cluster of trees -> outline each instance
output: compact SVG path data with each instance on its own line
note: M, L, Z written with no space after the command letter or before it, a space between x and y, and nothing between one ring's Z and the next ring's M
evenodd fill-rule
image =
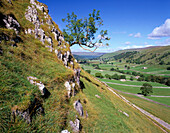
M122 79L126 79L126 76L124 75L120 75L116 74L112 75L107 74L104 76L108 79L113 79L117 80Z
M115 74L113 75L105 74L105 78L110 79L114 79L117 80L122 79L126 79L126 76L125 75L121 75ZM95 77L102 78L104 78L104 76L100 73L95 73Z
M101 73L95 73L95 77L101 78L105 78L104 77Z
M167 67L167 70L170 70L170 67Z
M133 51L131 52L127 52L121 53L117 55L114 56L115 61L116 60L121 59L124 58L122 59L129 58L133 58L134 55L137 54L137 51Z
M86 70L86 72L90 74L91 72L91 70Z
M156 82L170 86L170 78L166 77L158 76L150 75L148 76L143 74L139 72L126 72L122 70L120 70L117 68L118 69L111 68L110 71L114 71L119 72L123 74L126 74L136 76L141 76L136 80L140 81L155 82ZM130 80L133 80L135 78L131 77ZM168 67L167 70L169 69L170 71L170 67Z
M150 93L153 93L152 87L153 86L147 83L144 83L142 87L139 89L141 90L143 95L146 96Z
M96 69L101 69L98 64L92 64L92 66Z

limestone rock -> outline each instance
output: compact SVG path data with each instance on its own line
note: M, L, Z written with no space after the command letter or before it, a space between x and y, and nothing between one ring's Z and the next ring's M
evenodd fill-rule
M77 117L76 120L74 122L72 121L69 122L71 127L73 131L73 132L78 133L80 130L80 121Z
M74 69L75 75L74 73L74 78L78 85L80 86L80 75L81 69L79 67L78 69Z
M44 84L40 81L37 81L39 80L35 77L30 76L26 78L30 81L30 83L35 85L38 86L39 89L43 97L48 98L51 94L46 88Z
M3 21L5 24L6 28L15 30L16 34L18 34L20 30L20 25L17 21L13 15L7 15L7 17L6 15L4 19L3 17Z
M83 107L80 101L81 100L77 100L76 102L75 100L74 107L79 114L81 116L85 115L83 113Z
M72 92L71 87L71 86L69 82L67 81L66 80L65 84L64 84L68 92L68 98L72 97L71 96L71 90Z
M15 122L16 115L17 116L19 116L23 119L28 123L31 123L32 121L33 116L35 116L37 114L45 114L44 109L42 106L41 102L36 98L34 98L34 99L28 107L28 108L24 110L20 110L16 107L18 106L14 106L11 110L12 110L12 114Z
M53 23L51 19L48 19L46 23L49 25L52 25Z
M12 4L11 0L7 0L8 3Z
M67 130L62 130L61 133L71 133Z
M40 40L44 45L45 39L45 34L44 30L40 29L39 33L40 33L41 38Z

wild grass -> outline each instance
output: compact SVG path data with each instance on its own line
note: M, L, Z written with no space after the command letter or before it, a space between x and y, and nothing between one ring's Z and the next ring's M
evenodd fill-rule
M85 88L83 89L83 93L79 93L77 97L79 97L86 100L87 102L85 106L89 116L88 118L83 120L83 125L84 125L83 131L86 132L151 132L149 131L161 132L157 127L153 126L151 122L142 114L136 110L132 108L108 90L107 89L104 85L98 82L88 74L83 71L82 71L81 75L82 75L81 81L84 83ZM118 111L121 110L129 114L129 117L128 117ZM98 98L94 95L98 95L101 97L99 98ZM85 120L86 122L85 124L84 122ZM86 96L86 98L83 97Z

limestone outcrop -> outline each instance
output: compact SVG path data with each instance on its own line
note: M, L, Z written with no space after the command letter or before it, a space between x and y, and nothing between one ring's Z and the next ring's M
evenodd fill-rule
M7 29L13 29L16 33L17 35L19 32L21 27L20 26L20 25L14 16L15 15L9 14L11 15L7 15L3 18L3 22L4 22Z
M26 78L30 81L30 83L35 85L38 86L39 89L43 97L48 98L51 94L46 88L44 84L35 77L30 76Z
M74 122L72 121L69 122L71 127L73 131L73 132L78 133L80 130L80 121L77 117L76 120Z
M83 107L80 101L81 100L77 100L76 102L75 100L74 107L81 117L85 116L84 115L83 111Z
M20 118L24 119L27 123L31 123L32 121L33 116L40 114L45 114L44 109L40 100L36 98L34 98L34 99L29 106L25 109L23 110L18 108L21 108L16 106L15 106L11 109L12 111L12 115L15 122L16 116L22 117Z

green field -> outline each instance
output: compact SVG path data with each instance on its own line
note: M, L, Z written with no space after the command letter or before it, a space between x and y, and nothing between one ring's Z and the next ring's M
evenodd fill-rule
M147 96L147 98L157 102L165 104L170 106L170 97L151 97Z
M80 64L82 65L80 66L84 68L84 70L89 70L92 72L90 74L94 76L95 76L95 73L102 73L103 76L105 76L105 74L114 75L115 74L122 75L126 75L126 79L128 79L129 80L131 76L131 75L124 74L114 71L110 71L109 66L111 65L105 65L107 66L103 67L104 68L100 70L98 69L94 69L94 67L90 65L86 65L82 64L84 65ZM102 68L101 66L100 68ZM111 66L110 68L112 68ZM132 77L134 77L133 75Z
M166 85L154 82L150 82L140 81L125 81L115 80L111 79L113 80L107 79L98 79L105 82L110 82L122 84L129 85L136 85L141 86L145 83L148 83L152 85L152 86L163 87L168 87L170 90L170 87Z
M135 94L141 93L140 88L141 87L134 87L128 86L124 86L112 84L107 83L109 86L115 89L125 92L127 92ZM170 89L160 88L153 88L153 93L150 94L153 95L166 96L170 96Z
M169 120L170 116L170 112L169 114L170 109L167 107L157 104L153 103L154 102L147 101L136 96L125 94L121 93L121 95L123 95L126 99L130 101L136 105L140 107L154 115L160 118L166 122L170 123L170 118Z

